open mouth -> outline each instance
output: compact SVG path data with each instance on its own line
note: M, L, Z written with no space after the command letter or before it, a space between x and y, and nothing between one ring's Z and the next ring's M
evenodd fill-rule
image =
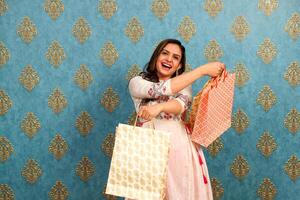
M162 63L162 67L168 70L169 70L173 67L171 65L164 63Z

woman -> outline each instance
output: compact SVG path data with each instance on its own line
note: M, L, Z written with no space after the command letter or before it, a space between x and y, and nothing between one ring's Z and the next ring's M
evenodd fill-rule
M192 91L191 86L194 81L203 76L207 75L213 77L220 75L226 66L222 63L218 62L209 63L199 67L189 72L183 73L185 70L185 49L179 41L174 39L165 39L158 45L144 71L140 75L131 79L129 83L129 90L138 114L138 126L149 127L149 121L152 120L156 129L171 132L171 141L167 173L167 185L166 198L169 200L200 200L213 199L209 176L206 164L202 150L193 143L190 139L186 128L181 120L181 115L190 107L192 98Z

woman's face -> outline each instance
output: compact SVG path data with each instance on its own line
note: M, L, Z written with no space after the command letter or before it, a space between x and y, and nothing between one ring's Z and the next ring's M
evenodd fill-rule
M166 80L170 78L176 71L178 69L181 67L180 60L181 62L182 53L180 47L176 44L168 43L163 49L158 57L157 61L156 62L156 66L158 78L161 80Z

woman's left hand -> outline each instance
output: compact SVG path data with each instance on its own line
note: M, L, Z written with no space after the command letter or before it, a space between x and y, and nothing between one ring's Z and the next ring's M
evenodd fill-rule
M138 116L148 121L149 121L157 116L162 110L161 106L159 105L161 104L154 104L156 105L145 106L141 106L139 112L138 111Z

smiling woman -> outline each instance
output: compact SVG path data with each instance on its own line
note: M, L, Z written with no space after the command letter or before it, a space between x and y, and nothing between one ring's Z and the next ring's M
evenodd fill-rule
M202 149L192 142L185 126L181 119L185 112L191 106L192 94L191 84L199 78L206 75L213 77L220 75L226 66L222 63L218 62L209 63L198 67L190 72L184 73L185 69L185 49L179 40L171 39L167 39L160 42L150 59L150 61L146 64L145 71L130 80L129 85L129 89L138 117L137 126L147 127L151 126L150 119L154 124L155 129L171 132L171 141L168 164L167 175L166 199L174 200L175 199L181 199L196 200L201 199L206 200L213 199L211 186L208 172L204 156Z
M157 75L160 81L161 80L165 80L169 79L173 75L175 71L176 71L178 75L179 73L177 70L181 69L182 66L181 62L180 64L181 59L182 55L181 57L183 46L181 49L177 44L169 43L163 48L156 62ZM181 74L183 72L184 68L181 70Z
M146 64L146 68L144 73L143 71L142 74L143 78L152 82L159 82L159 80L164 80L163 77L159 77L159 75L164 75L164 74L163 66L167 68L164 69L168 71L167 75L166 79L170 78L170 73L172 78L173 77L177 74L177 75L182 74L185 70L185 65L186 59L185 54L185 50L184 46L181 45L180 41L173 39L167 39L160 42L154 51L151 57L149 62ZM176 71L176 74L173 73Z

